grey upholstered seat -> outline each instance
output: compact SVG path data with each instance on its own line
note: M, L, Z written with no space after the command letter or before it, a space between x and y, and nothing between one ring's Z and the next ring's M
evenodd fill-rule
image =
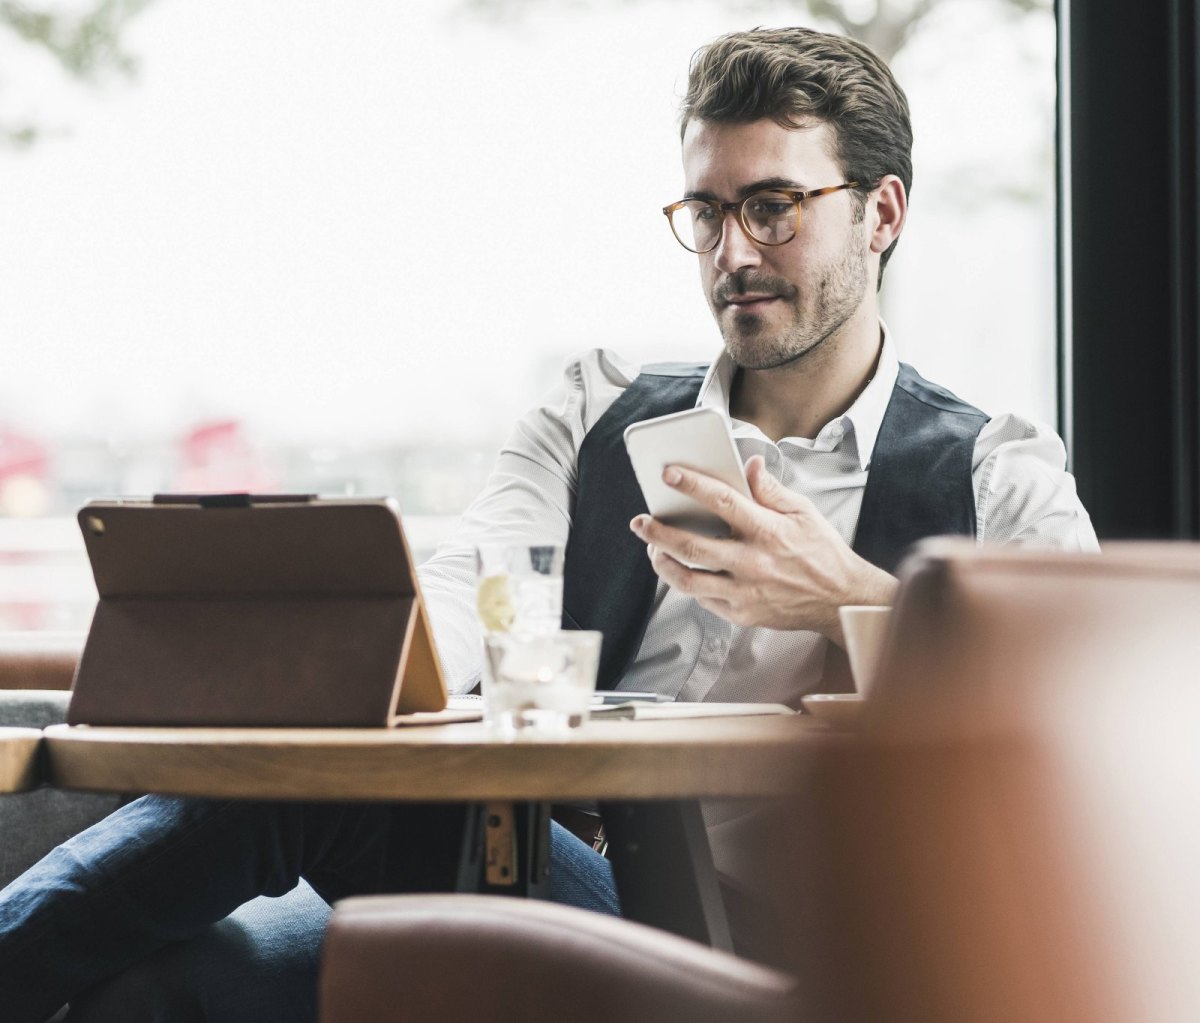
M6 885L58 844L112 812L122 802L119 795L77 793L44 788L26 793L0 796L0 888ZM70 692L59 690L0 689L0 726L41 728L64 721Z

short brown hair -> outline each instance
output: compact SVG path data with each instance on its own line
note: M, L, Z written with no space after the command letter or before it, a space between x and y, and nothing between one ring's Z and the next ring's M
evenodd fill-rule
M681 134L692 119L739 124L769 117L786 128L799 128L816 119L832 126L837 151L833 154L847 179L861 182L860 209L865 195L886 174L898 175L907 193L912 189L912 132L907 98L883 60L863 42L799 27L773 29L759 28L725 35L694 53L690 66L687 91L681 110ZM881 256L881 273L895 246L895 240Z

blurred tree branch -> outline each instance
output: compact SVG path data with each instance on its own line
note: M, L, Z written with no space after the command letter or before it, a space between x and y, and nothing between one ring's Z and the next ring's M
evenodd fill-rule
M847 5L841 0L785 0L782 6L792 8L798 18L814 19L835 26L847 35L867 43L889 63L901 49L915 28L935 10L951 0L873 0L873 13L865 17L853 17L846 9L858 10L865 6L860 3ZM459 8L462 12L500 21L514 22L527 14L554 6L557 10L569 5L563 0L460 0ZM724 0L724 5L731 10L749 15L778 11L782 5L778 0ZM992 0L996 4L1021 14L1037 11L1053 12L1055 0ZM615 5L631 6L651 0L570 0L569 6L582 10ZM689 0L657 0L682 4Z
M776 24L781 15L798 23L810 23L842 33L866 43L890 64L911 39L915 31L936 12L953 6L979 4L981 0L801 0L718 0L721 6L734 14L746 16L748 26L755 23L755 18L768 17ZM541 12L570 10L590 12L655 3L685 8L696 0L458 0L457 13L501 24L517 24L523 19ZM1018 202L1028 202L1044 193L1040 183L1007 167L1004 174L997 174L995 161L985 160L962 167L954 176L978 182L985 180L993 193ZM1038 13L1054 18L1055 0L982 0L1015 19ZM1053 161L1051 133L1047 133L1043 156L1029 173L1040 173L1040 167ZM951 197L959 193L952 187L945 193Z
M806 6L813 16L837 25L846 35L863 41L889 62L898 53L913 30L938 4L940 0L917 0L909 5L888 0L877 0L873 17L859 20L847 15L842 4L834 0L808 0Z
M121 35L128 22L154 0L96 0L90 8L77 13L68 13L45 4L37 6L12 0L0 0L0 27L7 29L23 43L45 51L67 75L78 81L95 83L108 71L128 78L135 74L138 66L136 58L124 50L121 44ZM35 144L42 129L34 122L14 123L0 120L0 146L23 148Z

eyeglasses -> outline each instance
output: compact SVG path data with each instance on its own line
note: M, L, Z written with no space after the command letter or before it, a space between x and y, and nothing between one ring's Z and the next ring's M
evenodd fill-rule
M801 203L805 200L847 189L859 187L858 181L805 191L769 189L753 193L740 201L722 203L715 200L692 198L673 203L663 209L675 237L686 250L699 254L715 249L720 240L726 212L736 212L739 223L749 238L763 245L776 246L785 244L795 237L801 221Z

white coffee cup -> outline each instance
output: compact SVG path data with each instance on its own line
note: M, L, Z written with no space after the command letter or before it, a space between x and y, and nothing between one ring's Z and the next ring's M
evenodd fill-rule
M884 606L843 606L838 609L851 670L857 691L864 696L868 696L876 676L888 631L891 608Z

